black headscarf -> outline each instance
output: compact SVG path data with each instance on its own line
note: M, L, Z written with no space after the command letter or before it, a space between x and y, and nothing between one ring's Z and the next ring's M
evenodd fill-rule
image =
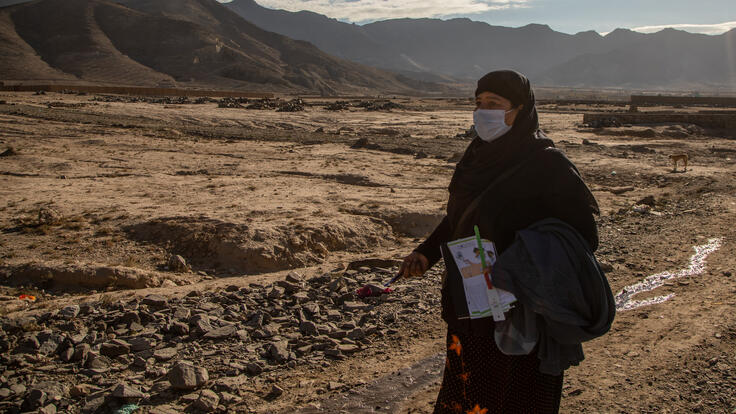
M456 167L449 187L448 216L453 229L462 215L466 206L476 197L498 176L536 151L546 147L554 147L553 142L540 131L535 103L535 98L528 79L515 71L503 70L491 72L482 77L477 83L476 96L483 92L491 92L510 100L515 108L523 104L522 110L517 115L511 130L502 136L490 142L486 142L476 136L470 144Z

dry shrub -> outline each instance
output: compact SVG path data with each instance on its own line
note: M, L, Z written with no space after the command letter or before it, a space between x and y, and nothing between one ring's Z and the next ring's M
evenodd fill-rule
M43 235L47 235L51 233L51 228L49 225L43 224L45 225L40 225L36 227L32 227L24 229L24 230L28 229L27 232L28 233Z
M139 263L137 257L133 256L128 256L122 264L122 266L127 267L137 267L137 266Z
M66 222L68 223L64 223L63 228L69 230L74 230L76 231L81 230L85 228L85 224L84 223L76 222Z
M66 238L68 244L77 244L81 242L80 235L77 233L73 233L75 234L68 235Z
M102 294L99 300L99 304L107 306L113 303L113 299L112 295L108 294Z
M95 233L96 238L97 237L101 237L110 235L113 233L113 229L110 227L101 227L103 228L99 228Z

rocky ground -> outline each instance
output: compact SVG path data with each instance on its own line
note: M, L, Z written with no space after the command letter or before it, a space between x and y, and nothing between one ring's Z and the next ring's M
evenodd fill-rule
M399 260L441 220L450 174L467 141L463 136L472 119L468 100L275 100L161 99L55 94L7 94L0 95L0 193L5 201L0 207L0 309L0 412L431 412L441 376L445 331L438 312L440 265L421 278L396 282L391 293L361 300L354 292L366 284L380 285L392 277ZM658 301L633 307L625 294L618 296L621 308L610 334L586 344L586 361L566 372L562 410L566 412L736 412L736 336L734 254L736 199L734 195L736 144L730 131L709 131L689 124L592 128L580 124L585 106L549 104L541 108L542 127L579 167L601 206L599 256L615 294L653 274L672 274L629 299ZM684 152L690 155L688 172L672 172L668 155ZM696 246L711 246L707 253L693 258ZM623 110L603 105L594 110Z

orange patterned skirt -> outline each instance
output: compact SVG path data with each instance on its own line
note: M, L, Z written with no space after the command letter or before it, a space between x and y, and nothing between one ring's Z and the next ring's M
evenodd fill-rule
M447 356L442 385L435 406L434 413L472 414L493 414L497 413L510 414L538 414L557 413L559 409L563 379L563 375L556 376L539 373L539 361L535 350L528 355L518 356L508 356L500 352L493 338L465 335L448 330L447 341Z

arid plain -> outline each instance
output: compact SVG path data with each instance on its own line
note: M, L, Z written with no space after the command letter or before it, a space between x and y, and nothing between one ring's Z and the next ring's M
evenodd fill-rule
M400 260L442 219L449 181L457 159L469 142L463 135L473 121L468 99L304 100L303 110L245 109L256 102L150 101L96 95L5 93L0 93L0 246L2 309L0 339L0 411L54 407L62 412L103 412L136 403L146 412L431 412L441 376L445 329L439 314L439 264L424 278L398 281L390 294L362 301L353 294L362 284L387 282ZM614 293L666 270L675 276L631 298L637 300L672 295L662 302L628 309L624 299L610 334L584 345L587 360L566 372L562 412L736 413L736 228L736 140L726 132L689 125L659 125L592 128L581 124L585 110L624 111L622 106L549 104L540 106L541 127L576 164L601 205L599 260L603 263ZM688 170L673 173L669 154L688 153ZM181 375L183 360L207 374ZM710 251L694 259L696 245ZM36 302L17 299L22 294L35 295Z

